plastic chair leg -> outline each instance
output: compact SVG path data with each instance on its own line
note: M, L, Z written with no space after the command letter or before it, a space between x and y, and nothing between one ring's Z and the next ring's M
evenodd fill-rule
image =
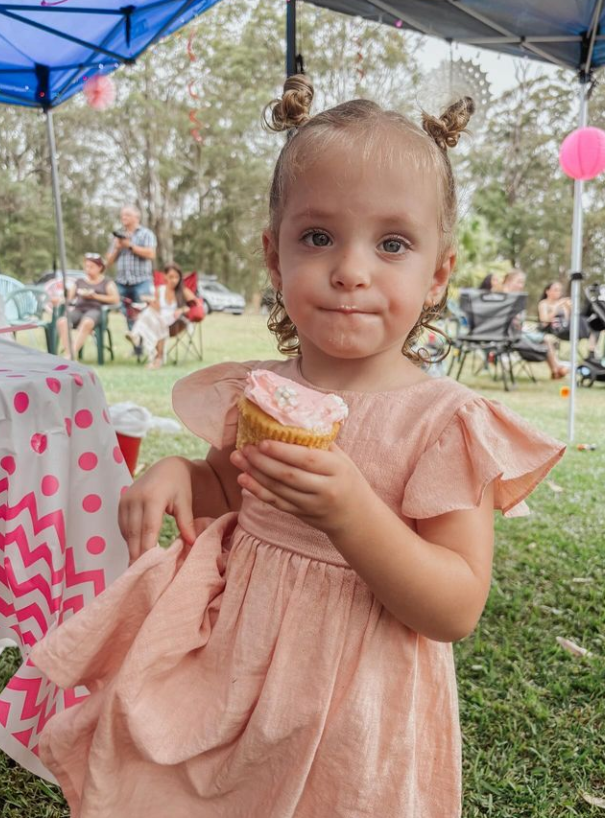
M97 362L99 366L104 365L104 354L103 331L103 327L101 322L95 329L95 338L97 346Z

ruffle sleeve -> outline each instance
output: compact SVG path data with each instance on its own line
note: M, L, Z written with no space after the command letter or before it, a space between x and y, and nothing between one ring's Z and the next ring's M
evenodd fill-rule
M456 510L474 508L480 505L486 487L494 481L494 507L501 510L505 516L519 516L529 513L524 500L544 478L565 453L565 445L536 430L517 415L500 404L479 397L463 405L446 424L436 441L421 454L405 488L402 509L404 515L413 519L426 519Z
M271 362L252 361L244 363L229 362L215 365L201 369L178 381L173 388L172 401L175 413L190 431L210 443L215 448L220 449L235 444L237 421L237 404L245 386L247 373L253 369L270 367Z

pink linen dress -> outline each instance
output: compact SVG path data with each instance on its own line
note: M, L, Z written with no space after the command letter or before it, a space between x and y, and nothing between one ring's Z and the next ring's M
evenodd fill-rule
M241 510L208 522L188 553L180 539L167 550L157 548L145 554L100 597L34 648L31 660L60 686L86 685L92 694L81 704L50 719L41 738L40 756L61 784L75 818L419 818L458 818L461 809L460 740L452 646L422 637L390 616L323 533L245 493ZM336 442L354 459L374 489L392 509L410 522L479 504L485 486L495 480L496 506L506 513L519 512L519 504L561 457L565 447L536 431L511 412L446 378L426 381L387 393L340 392L351 410ZM174 409L189 428L216 447L234 445L237 407L249 369L266 368L306 385L296 359L285 361L220 364L194 373L175 385Z

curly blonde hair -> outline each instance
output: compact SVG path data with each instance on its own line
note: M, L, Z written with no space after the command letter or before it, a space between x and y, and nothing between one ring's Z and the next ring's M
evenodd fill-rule
M376 142L383 137L385 126L398 131L406 138L411 153L436 173L439 188L440 210L438 217L440 236L440 262L444 262L447 252L454 246L457 215L457 189L447 150L456 146L475 109L471 97L464 97L451 104L438 118L422 111L422 128L402 114L382 108L374 102L362 99L352 100L312 116L310 112L314 91L311 81L304 75L293 75L285 81L282 97L269 103L264 110L264 123L269 130L277 132L288 131L288 138L277 160L270 189L269 208L269 231L277 238L289 187L312 158L328 147L353 136L361 139L363 159L373 155ZM279 351L287 355L300 354L300 345L297 329L287 313L280 293L276 291L267 326L277 338ZM447 290L438 304L425 306L418 320L406 339L401 353L416 363L427 361L429 355L423 350L413 350L414 344L426 328L444 335L431 324L441 315L447 302Z

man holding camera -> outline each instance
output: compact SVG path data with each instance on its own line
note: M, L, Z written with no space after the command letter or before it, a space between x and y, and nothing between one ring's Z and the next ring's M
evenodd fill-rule
M121 308L126 317L129 331L132 327L135 321L127 312L127 305L134 303L139 303L152 296L154 291L153 282L153 261L156 256L157 241L153 231L140 225L141 213L135 206L129 205L122 208L120 218L124 229L113 232L114 240L107 256L107 267L116 262L117 270L116 281L121 301Z

